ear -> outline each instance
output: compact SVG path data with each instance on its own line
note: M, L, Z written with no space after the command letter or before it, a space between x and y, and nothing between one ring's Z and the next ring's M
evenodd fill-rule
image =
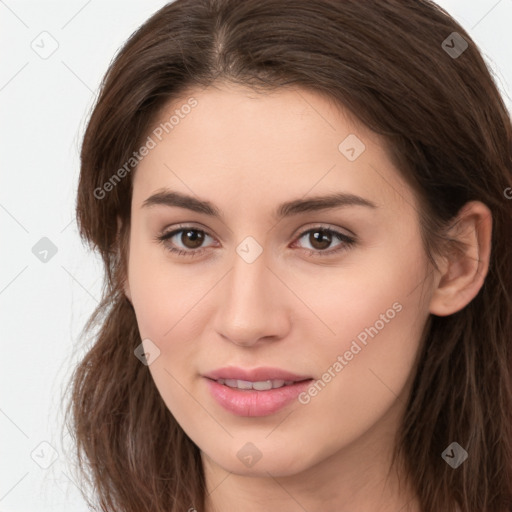
M130 303L132 303L131 293L128 279L128 275L126 275L123 285L123 287L124 293ZM122 222L121 218L117 215L117 235L118 249L120 246L120 235L122 226ZM126 274L128 274L128 269L126 269Z
M429 309L431 313L440 316L447 316L464 308L478 293L482 286L489 267L491 247L492 221L492 214L486 205L478 201L472 201L465 204L458 214L454 225L450 231L449 236L462 242L466 248L462 251L454 251L442 258L443 262L440 266L440 274L437 286L432 295Z

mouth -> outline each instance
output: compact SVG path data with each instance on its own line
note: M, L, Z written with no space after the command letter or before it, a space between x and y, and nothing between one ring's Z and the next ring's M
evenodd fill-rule
M213 399L227 411L238 416L252 417L265 416L275 413L294 402L300 394L306 390L313 380L312 377L297 375L280 369L264 368L249 370L231 367L220 369L203 376L210 394Z
M273 389L278 389L286 386L290 386L300 382L308 381L313 379L306 379L298 381L290 380L287 381L278 379L257 381L252 381L232 379L216 379L215 381L219 384L232 388L244 391L252 390L261 391L267 391Z
M278 368L266 367L261 367L250 369L246 369L232 366L217 369L203 375L203 376L212 380L218 381L231 387L235 387L235 382L241 382L240 386L236 384L241 389L250 389L247 383L265 386L266 390L270 381L272 387L280 387L313 378L311 376L295 374L289 371Z

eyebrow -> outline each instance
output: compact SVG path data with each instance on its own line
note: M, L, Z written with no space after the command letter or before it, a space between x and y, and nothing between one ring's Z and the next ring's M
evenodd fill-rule
M369 200L350 193L339 192L323 196L313 196L306 199L297 199L286 202L278 206L273 215L274 218L279 219L303 213L349 206L362 206L375 209L378 208L376 204ZM142 207L143 208L159 205L184 208L199 213L218 218L222 218L220 210L210 202L205 200L201 200L185 194L167 189L163 189L149 197L143 202Z

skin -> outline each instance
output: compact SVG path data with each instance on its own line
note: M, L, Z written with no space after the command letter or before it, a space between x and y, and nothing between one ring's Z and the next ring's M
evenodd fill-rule
M134 307L142 339L149 339L161 352L148 368L164 401L183 429L201 450L208 492L207 511L327 511L420 511L414 494L394 470L388 473L392 446L412 380L423 327L430 314L449 315L463 308L478 293L487 272L491 231L491 213L483 203L471 202L462 212L454 235L467 243L467 251L456 258L439 257L439 273L429 267L420 237L416 197L394 168L379 137L320 94L302 89L284 88L262 95L248 89L223 83L203 90L196 89L165 107L157 123L167 120L192 95L199 104L143 158L134 175L126 294ZM240 417L224 410L209 393L202 374L227 365L244 367L275 366L318 380L365 328L371 326L396 302L403 307L323 389L306 404L296 402L266 417ZM377 204L377 208L350 206L300 214L278 221L271 215L278 204L294 199L327 194L337 191L354 193ZM164 187L210 201L222 212L222 220L174 206L142 206L146 199ZM179 223L206 231L202 254L195 257L172 255L168 246L190 251L198 246L182 232L163 244L154 238L179 227ZM323 247L303 233L320 225L358 238L356 244L328 257L321 253L343 245L335 236ZM236 247L249 235L262 247L262 253L250 264L237 254ZM352 162L337 147L351 133L365 144L365 150ZM262 457L249 468L236 455L249 442L256 446Z

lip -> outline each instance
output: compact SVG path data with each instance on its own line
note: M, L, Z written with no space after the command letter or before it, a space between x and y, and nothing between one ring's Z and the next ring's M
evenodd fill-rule
M203 375L205 377L213 380L224 379L231 379L251 381L280 380L299 382L300 381L311 379L311 376L303 375L298 375L288 371L277 368L269 367L260 367L252 369L245 369L231 366L217 369Z
M208 373L203 376L209 391L218 404L228 411L238 416L251 417L267 416L275 413L296 400L299 395L308 388L313 380L311 376L302 376L276 368L262 367L249 370L235 367L226 367ZM255 390L241 390L218 383L217 379L231 379L252 381L277 380L293 381L293 383L282 387L263 391Z

